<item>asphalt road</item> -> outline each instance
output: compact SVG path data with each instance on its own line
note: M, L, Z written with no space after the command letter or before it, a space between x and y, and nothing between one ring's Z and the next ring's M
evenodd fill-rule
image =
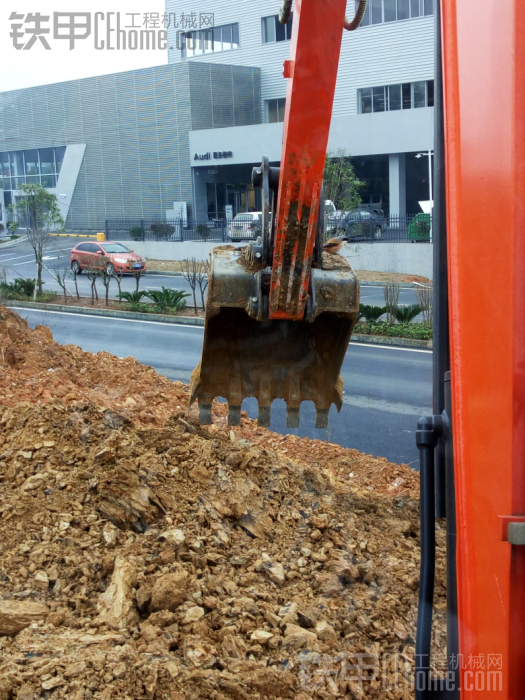
M328 430L314 429L314 404L302 403L300 429L286 429L285 424L285 402L277 399L272 406L271 429L283 434L290 433L330 441L399 463L404 462L416 468L418 464L418 453L415 444L415 431L418 418L431 412L432 398L431 374L432 352L421 349L382 347L351 343L342 368L345 391L344 405L340 414L332 406ZM26 318L32 327L41 323L49 326L58 343L73 343L90 352L107 351L121 357L132 355L170 379L188 381L191 371L197 364L200 357L203 335L202 327L171 325L152 321L148 322L19 309L19 313ZM256 418L256 400L248 398L242 406L252 418Z
M13 281L16 277L35 278L34 254L29 242L25 241L4 251L0 250L0 266L5 268L8 279ZM57 269L62 275L64 268L69 269L70 265L69 260L70 250L82 240L92 240L73 237L53 238L52 243L46 250L44 258L45 265L56 275ZM155 275L146 276L140 280L140 289L161 289L162 286L191 292L189 285L182 277ZM370 305L384 305L384 293L381 287L361 285L361 302ZM60 287L49 272L43 269L44 291L62 291ZM401 305L417 303L416 295L412 288L405 288L401 290L399 301ZM80 296L91 296L90 283L85 276L81 275L77 277ZM121 291L133 291L136 287L135 280L128 275L122 279ZM119 295L116 282L112 281L110 288L110 297L115 298ZM100 281L97 285L99 296L103 296L105 291ZM67 286L74 294L74 287L73 280L68 280Z

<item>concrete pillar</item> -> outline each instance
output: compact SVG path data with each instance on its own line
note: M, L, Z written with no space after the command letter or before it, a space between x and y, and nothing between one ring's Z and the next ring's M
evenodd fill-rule
M397 154L389 154L389 190L390 216L401 217L406 216L406 186L405 163L405 153L399 153Z

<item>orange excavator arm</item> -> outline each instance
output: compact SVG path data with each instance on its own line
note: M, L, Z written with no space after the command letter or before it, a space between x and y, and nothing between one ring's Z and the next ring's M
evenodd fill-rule
M284 63L284 75L288 80L281 164L281 168L270 168L266 157L252 175L254 185L262 188L262 235L243 250L225 247L215 249L212 253L202 361L192 376L191 402L198 399L200 422L204 424L211 422L211 401L219 395L229 400L229 425L239 424L242 399L255 396L259 404L259 424L270 425L270 406L275 397L287 400L287 427L299 427L300 402L311 399L316 405L316 427L327 427L329 409L333 402L339 411L343 403L340 370L358 314L359 290L357 278L345 259L328 254L323 262L324 216L323 177L343 31L358 27L366 7L366 0L361 0L356 17L351 23L345 19L346 0L296 0L290 59ZM286 23L291 9L291 0L285 0L280 15L281 22Z

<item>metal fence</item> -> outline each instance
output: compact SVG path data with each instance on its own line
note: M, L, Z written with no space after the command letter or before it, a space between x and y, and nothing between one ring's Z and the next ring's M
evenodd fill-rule
M121 219L117 220L106 220L105 225L106 240L135 241L163 241L175 242L188 241L211 242L231 242L255 239L261 232L260 222L256 221L235 221L224 219L216 219L204 221L187 221L180 219L171 220L151 219Z
M120 219L106 220L105 225L106 240L135 241L163 241L175 242L188 241L211 242L234 242L254 240L261 232L261 220L217 219L202 221L187 221L180 219L169 220L157 219ZM432 241L432 220L430 215L421 213L404 216L385 216L370 212L357 211L341 216L329 217L326 223L325 239L338 235L345 235L351 243L384 243L401 242L428 243Z
M351 243L386 243L399 242L428 243L432 241L432 220L430 215L421 213L404 216L385 216L370 212L357 211L340 217L336 216L329 218L326 228L326 238L338 235L346 235Z

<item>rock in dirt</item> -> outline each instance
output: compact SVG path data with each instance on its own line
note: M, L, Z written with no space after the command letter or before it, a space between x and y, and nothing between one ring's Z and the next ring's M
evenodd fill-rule
M173 612L182 604L189 580L189 574L185 569L181 568L177 571L160 577L156 582L152 590L151 601L151 607L152 611L168 610Z
M44 619L49 615L49 610L44 604L33 602L5 600L0 600L0 635L15 635L33 623Z
M116 557L115 564L111 581L106 591L99 598L98 604L99 620L107 623L111 628L122 629L132 626L138 621L139 617L135 604L134 586L136 582L137 574L136 568L132 563L121 557Z

